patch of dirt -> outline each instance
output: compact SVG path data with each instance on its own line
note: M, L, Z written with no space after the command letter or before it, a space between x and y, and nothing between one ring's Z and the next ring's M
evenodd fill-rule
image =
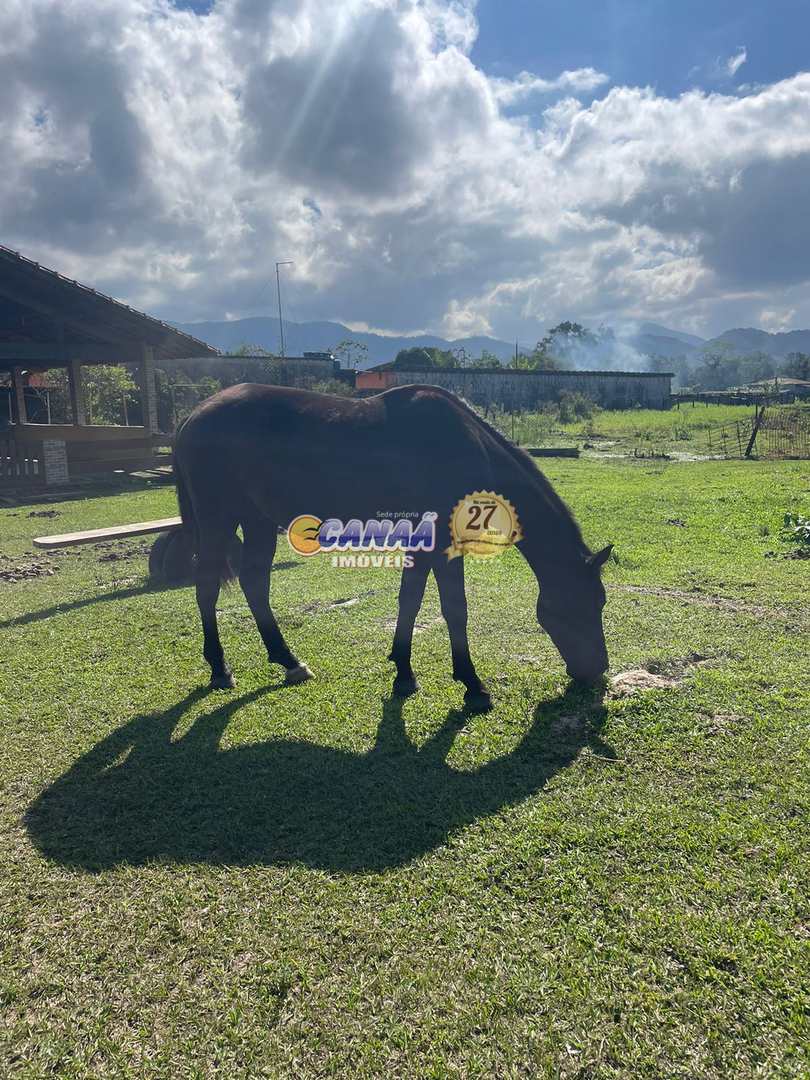
M767 551L763 557L770 559L780 559L797 560L810 559L810 547L799 548L786 552Z
M686 522L681 519L675 518L671 518L666 520L666 524L672 526L684 528L686 527Z
M8 556L0 555L0 581L8 583L16 583L42 577L53 576L56 569L51 563L41 559L34 559L28 558L14 559Z
M635 669L618 674L612 678L609 696L616 697L623 697L630 696L639 692L656 689L666 689L676 687L680 680L655 674L644 669Z
M123 561L146 557L148 558L152 544L148 541L135 542L123 540L99 543L92 545L94 551L101 551L97 561L101 563Z
M60 516L60 512L52 509L48 510L32 511L27 515L30 518L53 518Z
M611 679L611 687L608 693L610 697L624 697L643 691L657 689L670 689L679 685L694 669L706 666L716 661L712 658L696 653L691 653L687 657L648 662L646 668L633 669L618 674Z
M570 739L581 735L588 728L588 721L586 717L574 715L562 715L553 719L549 726L549 731L551 735L561 739Z
M414 634L420 634L430 629L443 622L443 617L439 615L432 618L417 619L414 628ZM387 618L383 623L383 629L389 632L395 631L397 623L397 617Z
M611 583L608 587L613 590L634 594L659 596L663 598L678 600L699 606L723 610L733 613L751 614L760 617L778 617L780 613L762 605L752 604L723 597L678 589L650 586L640 586L629 584L615 584Z
M306 614L315 614L331 610L349 609L359 604L363 598L374 595L383 590L375 589L367 590L357 596L329 601L314 601L303 606L301 611Z
M685 657L658 661L654 660L647 663L646 670L656 675L681 679L693 669L710 665L717 660L708 656L694 652Z
M746 722L745 718L735 714L727 713L705 714L700 717L700 729L709 736L719 736L728 735L737 730Z

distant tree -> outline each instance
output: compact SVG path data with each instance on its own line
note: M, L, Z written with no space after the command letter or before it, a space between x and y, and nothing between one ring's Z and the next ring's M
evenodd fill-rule
M344 367L355 367L367 359L368 347L364 344L352 339L344 339L330 350L342 361Z
M532 359L533 354L529 354L523 351L519 351L512 357L509 365L512 369L521 370L529 370L533 369L537 366Z
M132 413L138 412L136 423L140 418L140 403L137 385L128 369L118 365L86 365L81 368L89 423L116 425L134 422Z
M553 332L549 332L542 340L538 341L528 358L529 362L527 366L535 370L557 370L563 366L559 358L554 355L555 342Z
M810 355L799 352L793 352L786 355L780 374L788 377L801 379L810 381Z
M337 396L352 397L354 392L352 387L347 383L339 379L329 379L313 383L311 389L317 392Z
M776 373L776 367L772 357L768 354L760 351L737 358L736 357L737 379L736 385L744 385L773 377Z
M697 390L720 390L736 384L736 377L738 373L738 367L730 346L723 343L715 343L701 352L690 374L691 385Z
M243 357L252 356L271 358L275 358L276 354L259 345L243 342L231 351L230 355Z
M479 369L496 368L501 367L501 363L497 355L486 349L482 349L480 357L470 360L468 366L472 368Z
M459 368L458 358L450 350L443 350L433 347L412 347L398 351L392 367L403 370L427 370L437 368Z
M658 354L647 354L648 371L652 372L672 372L675 377L675 387L684 388L692 385L692 369L688 358L685 354L677 356L666 356Z
M582 325L576 322L564 321L551 329L543 340L548 343L548 352L558 360L565 360L572 354L582 348L596 345L599 339L594 333Z
M575 354L585 349L598 345L600 338L581 324L569 321L564 321L549 330L546 334L535 346L531 353L519 353L512 366L534 370L556 370L564 368L573 361Z

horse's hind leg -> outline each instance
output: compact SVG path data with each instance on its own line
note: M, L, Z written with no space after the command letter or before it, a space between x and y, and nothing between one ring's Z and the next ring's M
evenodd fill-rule
M393 686L394 695L403 697L414 693L418 688L411 664L412 639L415 621L422 602L430 567L428 560L424 555L417 555L411 568L403 570L400 584L398 617L391 651L388 658L395 663L397 670Z
M219 595L223 573L227 563L227 551L235 529L219 525L214 528L200 529L199 549L195 571L196 596L201 618L204 638L203 654L211 669L210 688L215 689L228 689L234 686L233 676L225 661L217 624L216 606Z
M264 520L253 520L242 523L244 541L239 581L267 651L269 662L283 665L286 670L286 682L293 685L313 677L307 666L299 661L289 648L282 634L269 603L270 575L277 542L277 525Z

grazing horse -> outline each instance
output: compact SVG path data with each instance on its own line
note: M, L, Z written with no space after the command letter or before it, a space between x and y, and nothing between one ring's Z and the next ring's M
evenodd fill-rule
M458 501L477 491L493 491L509 500L518 513L523 537L517 544L541 586L536 615L566 662L568 674L577 681L596 683L607 669L608 659L601 617L606 595L599 573L612 548L591 554L571 513L530 458L449 391L428 385L402 386L365 399L353 399L276 386L242 384L223 390L201 404L180 427L175 444L175 472L181 517L194 536L196 593L204 636L204 656L211 668L211 688L234 686L218 635L216 607L221 582L228 577L227 551L240 524L244 549L238 578L272 663L284 665L287 683L299 683L313 676L287 645L269 604L269 584L278 531L302 514L346 520L438 513L435 550L414 553L413 566L402 571L397 622L390 657L396 666L394 693L403 696L417 689L411 662L412 635L429 573L433 570L451 643L453 677L465 684L467 706L486 707L490 698L476 671L469 652L463 557L448 559L451 511Z

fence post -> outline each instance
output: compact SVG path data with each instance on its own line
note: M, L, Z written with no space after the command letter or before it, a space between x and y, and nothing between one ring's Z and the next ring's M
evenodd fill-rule
M750 458L765 411L765 406L763 405L761 409L758 409L755 418L752 429L752 433L745 452L745 458Z

